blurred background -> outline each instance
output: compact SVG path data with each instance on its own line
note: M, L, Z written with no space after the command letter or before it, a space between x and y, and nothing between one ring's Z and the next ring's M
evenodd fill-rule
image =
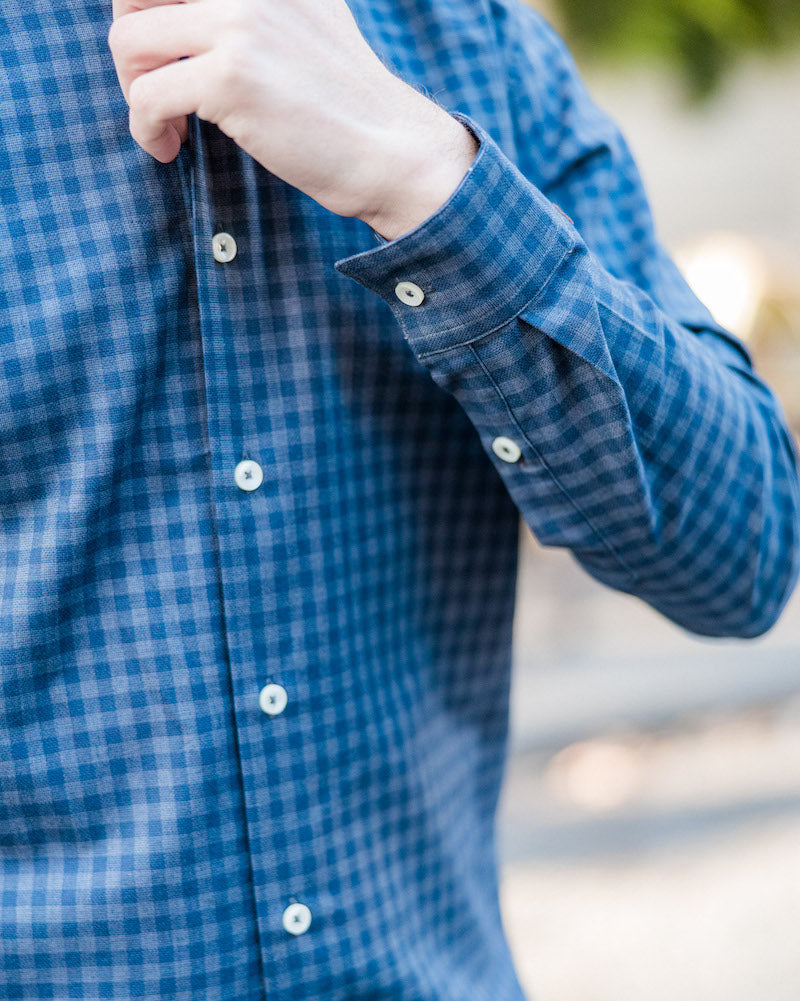
M800 592L770 634L753 642L693 638L637 601L597 585L563 553L540 549L523 526L512 695L512 747L499 815L503 915L521 979L531 1001L796 1001L800 998ZM620 123L639 163L662 239L716 317L749 344L759 370L778 392L796 432L800 430L800 3L786 0L556 0L534 3L568 39L596 101Z

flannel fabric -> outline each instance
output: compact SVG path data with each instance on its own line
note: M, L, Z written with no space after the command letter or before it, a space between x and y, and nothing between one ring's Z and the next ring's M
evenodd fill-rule
M755 635L775 621L798 571L798 482L793 451L779 408L740 347L695 299L656 240L643 188L620 133L587 97L567 52L542 18L513 0L351 0L361 31L393 70L459 116L481 140L476 161L446 206L412 232L386 243L358 220L336 217L266 172L213 127L196 121L176 163L161 166L134 145L107 44L108 0L29 0L0 10L0 535L0 997L28 1001L160 999L178 1001L521 1001L498 910L494 818L506 747L510 650L519 513L544 544L568 547L588 571L701 634ZM420 297L395 295L400 281L419 286Z

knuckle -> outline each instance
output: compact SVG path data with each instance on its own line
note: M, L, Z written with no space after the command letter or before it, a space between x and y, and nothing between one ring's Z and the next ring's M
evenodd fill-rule
M129 129L131 137L141 146L145 145L147 138L147 134L145 130L138 121L135 116L131 116L129 122Z
M127 16L123 16L116 19L111 23L108 34L108 43L113 55L117 58L124 58L130 51L132 47L133 37L130 20Z
M228 94L238 91L243 75L243 66L246 60L246 43L244 39L244 33L232 32L227 34L223 42L219 45L216 55L216 73L218 85L223 92Z
M137 114L141 114L152 111L153 98L152 91L146 75L141 75L132 81L129 88L128 101L131 111Z
M248 9L248 5L247 0L227 0L225 7L225 21L229 28L235 31L238 30L246 32L252 21L251 15Z

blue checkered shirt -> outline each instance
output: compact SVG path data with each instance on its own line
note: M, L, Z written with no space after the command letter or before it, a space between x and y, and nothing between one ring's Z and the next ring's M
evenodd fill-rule
M775 621L798 571L798 486L794 455L780 410L743 350L694 297L656 240L642 185L619 131L590 101L562 44L540 17L512 0L355 0L351 7L367 39L391 68L461 118L481 141L476 161L446 205L412 232L385 243L359 220L336 217L259 166L212 126L196 121L176 163L160 165L134 144L107 43L108 0L29 0L0 10L0 511L0 932L0 998L230 1001L519 1001L523 997L502 931L493 826L506 749L510 650L519 514L543 544L568 548L589 573L701 634L751 636Z

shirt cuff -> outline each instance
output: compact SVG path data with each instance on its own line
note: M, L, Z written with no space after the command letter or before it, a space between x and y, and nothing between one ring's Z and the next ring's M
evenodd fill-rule
M579 239L569 219L521 174L482 127L460 113L451 114L476 135L480 149L463 179L445 204L419 226L391 241L382 240L382 245L337 261L336 270L380 295L389 304L413 349L420 356L462 345L510 321L535 298ZM403 300L395 290L402 283L412 283L423 295L406 286Z

